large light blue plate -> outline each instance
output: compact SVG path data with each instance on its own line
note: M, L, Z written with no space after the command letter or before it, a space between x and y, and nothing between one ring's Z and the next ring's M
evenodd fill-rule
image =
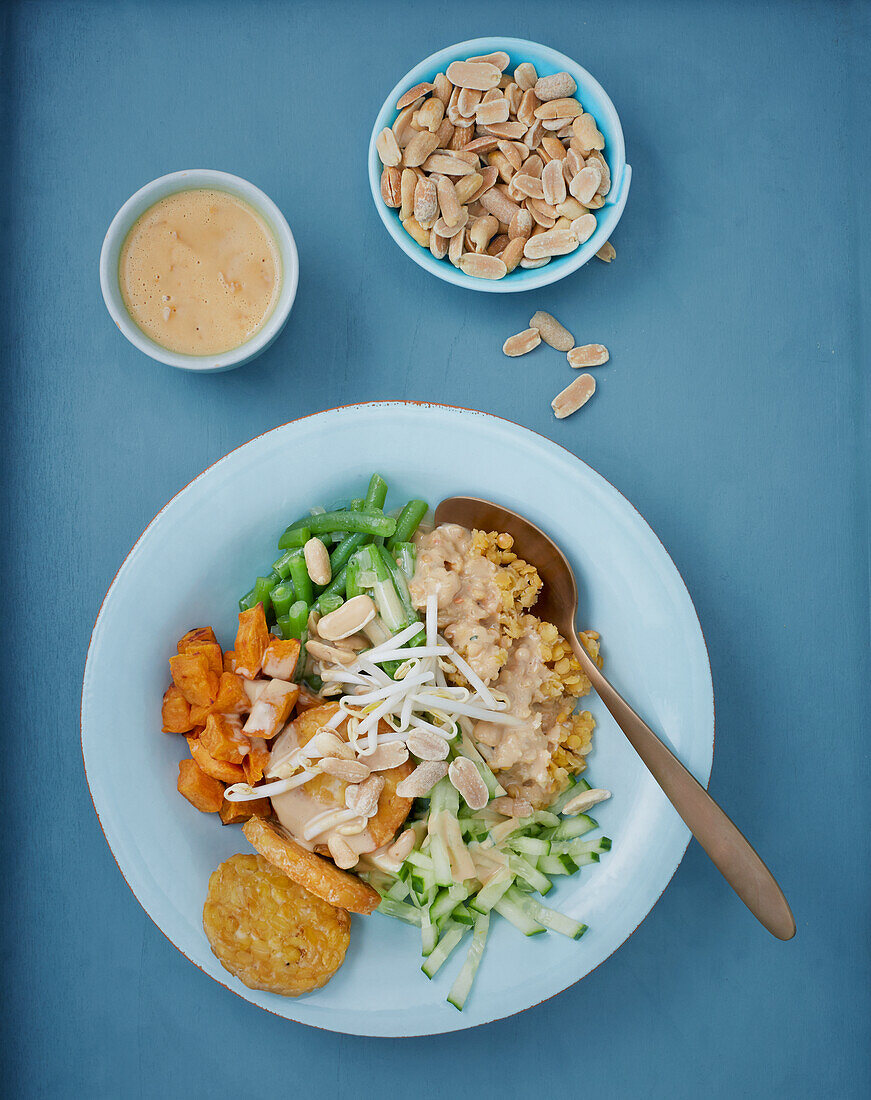
M629 502L597 473L560 447L520 427L490 415L431 405L388 402L327 411L270 431L221 459L171 500L140 537L109 589L93 633L85 671L82 706L82 741L87 777L101 825L123 875L144 908L171 941L202 970L249 1001L290 1019L341 1032L383 1036L421 1035L461 1029L512 1014L558 993L596 967L624 942L657 901L683 856L690 835L597 699L589 702L599 724L587 777L614 793L595 815L615 844L601 864L557 885L547 900L591 927L578 943L550 933L526 940L504 921L496 921L475 988L463 1014L444 1002L460 958L452 960L432 983L421 974L417 931L380 915L355 919L346 963L326 988L296 1001L249 990L223 970L211 953L200 922L209 874L229 855L249 848L240 831L194 810L176 793L177 762L186 753L183 738L160 733L160 699L168 681L167 659L177 638L192 625L212 624L227 646L234 635L237 597L274 558L277 537L287 522L313 504L361 493L373 468L386 475L395 504L414 494L434 502L456 493L486 496L525 514L555 537L574 563L580 587L582 624L601 631L607 673L629 700L665 738L701 783L709 779L713 747L713 693L708 657L696 612L680 576L659 540Z

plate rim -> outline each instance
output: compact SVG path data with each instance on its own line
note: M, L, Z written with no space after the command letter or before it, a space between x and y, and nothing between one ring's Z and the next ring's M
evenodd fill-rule
M354 410L403 407L443 410L478 416L511 426L562 452L604 482L638 517L654 537L672 565L692 608L704 652L710 688L711 722L710 766L704 779L698 779L707 790L709 786L716 744L716 701L709 650L699 615L686 581L659 535L636 506L601 473L562 444L525 425L498 414L447 403L408 399L375 399L330 407L300 416L261 432L223 454L175 492L155 514L139 535L119 565L100 603L89 638L82 675L79 717L80 747L83 769L90 799L103 837L119 872L134 898L151 922L171 945L199 971L245 1003L276 1017L329 1033L398 1039L429 1037L473 1029L514 1017L538 1007L571 988L596 971L632 938L659 902L682 863L692 836L686 824L687 837L674 868L659 893L638 923L619 944L587 972L538 1001L503 1015L494 1015L485 1020L465 1023L458 1016L456 1027L434 1031L412 1030L386 1036L368 1031L350 1031L329 1027L280 1012L252 1000L208 971L182 949L154 918L129 881L108 838L95 800L87 767L84 743L84 708L89 666L96 633L106 605L125 567L134 559L141 543L166 510L201 478L243 449L272 433L313 418Z

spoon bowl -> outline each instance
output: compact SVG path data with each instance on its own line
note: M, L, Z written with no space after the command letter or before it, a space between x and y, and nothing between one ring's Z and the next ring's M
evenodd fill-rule
M790 907L771 872L737 827L707 792L605 678L578 639L576 623L578 607L577 586L571 566L559 547L538 527L511 510L481 498L460 496L444 499L435 510L435 523L458 523L466 528L509 533L514 540L514 549L519 557L536 567L544 585L536 605L536 613L544 620L552 623L571 646L586 675L630 743L700 844L744 903L773 935L785 941L795 936L796 926Z

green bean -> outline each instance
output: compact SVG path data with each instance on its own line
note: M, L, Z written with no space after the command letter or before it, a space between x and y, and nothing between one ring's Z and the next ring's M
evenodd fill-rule
M371 536L364 533L358 533L347 536L334 548L330 556L331 569L334 573L342 568L351 558L355 551L367 541Z
M342 512L323 513L298 521L286 530L279 541L279 548L284 549L297 538L296 533L305 523L311 534L319 535L339 530L351 533L364 533L374 536L392 536L396 527L396 521L378 512L362 512L340 511Z
M352 500L349 506L349 510L355 512L359 512L364 510L365 503L364 499L360 498L356 498Z
M287 628L284 635L289 638L296 638L301 639L305 631L309 613L309 606L302 600L298 600L290 606L286 619ZM284 624L281 629L285 630Z
M398 543L409 542L416 531L428 510L428 505L425 501L418 499L412 499L403 507L397 519L395 534L389 538L388 546L392 551Z
M365 499L365 508L383 508L386 498L388 490L387 484L381 475L376 472L372 474L367 491Z
M289 574L289 562L293 553L293 549L287 549L273 564L273 570L278 573L282 580L286 578Z
M343 605L344 600L341 596L333 594L328 596L325 592L319 599L317 605L318 610L324 615L328 614L339 609Z
M256 578L253 591L254 593L254 604L259 603L263 604L264 613L268 613L271 609L271 592L275 586L275 581L270 577L265 577L261 576Z
M297 598L309 605L314 601L314 595L312 583L307 570L304 554L302 550L296 550L289 563L289 572Z
M323 603L326 600L330 600L337 596L344 600L344 596L346 589L347 567L343 567L333 578L328 586L325 587L315 603L318 610L325 614Z
M355 554L351 559L346 567L346 595L348 599L352 598L363 593L364 590L360 587L359 583L360 565Z
M287 616L282 616L277 619L274 628L273 628L279 638L284 639L289 639L291 636L289 632L289 620Z
M288 580L282 582L275 587L271 594L272 603L276 616L279 620L283 617L287 615L289 609L295 598L295 590L292 581Z
M314 694L318 695L323 687L323 680L315 674L313 674L307 677L305 682Z
M239 601L239 610L242 612L249 610L258 602L255 596L255 591L252 587Z
M279 549L293 549L302 548L311 537L312 533L311 529L308 525L308 521L313 517L305 517L305 518L288 527L279 541Z

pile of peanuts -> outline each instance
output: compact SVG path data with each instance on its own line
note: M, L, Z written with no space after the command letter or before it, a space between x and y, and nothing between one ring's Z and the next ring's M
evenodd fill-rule
M602 152L605 142L593 119L574 96L577 84L567 71L539 78L532 63L524 62L508 75L509 55L501 51L452 63L431 82L418 83L399 98L395 123L378 134L375 145L382 163L381 192L385 204L397 210L404 229L437 259L445 258L470 276L499 280L517 267L538 268L553 258L573 251L590 238L598 225L593 211L602 207L610 188L610 171ZM597 254L610 262L614 251L607 242Z

